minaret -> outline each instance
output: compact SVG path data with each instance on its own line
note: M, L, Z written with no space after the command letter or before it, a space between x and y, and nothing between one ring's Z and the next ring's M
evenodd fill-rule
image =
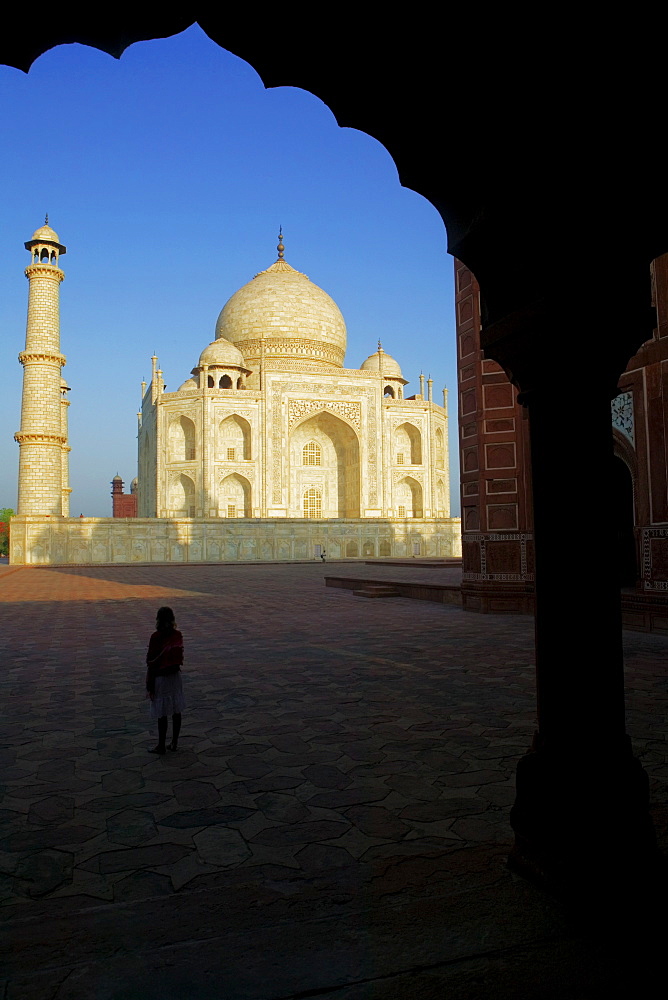
M68 445L61 369L67 361L60 351L59 312L59 286L65 275L58 265L59 256L67 251L50 225L46 222L25 245L33 260L24 272L29 281L29 295L25 350L18 357L24 368L20 432L14 435L20 447L19 467L18 512L19 516L67 516L68 480Z

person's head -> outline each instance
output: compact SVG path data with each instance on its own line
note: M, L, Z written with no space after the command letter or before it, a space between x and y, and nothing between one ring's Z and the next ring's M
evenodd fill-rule
M175 617L171 608L167 607L162 607L158 609L156 617L156 624L157 630L169 630L175 628Z

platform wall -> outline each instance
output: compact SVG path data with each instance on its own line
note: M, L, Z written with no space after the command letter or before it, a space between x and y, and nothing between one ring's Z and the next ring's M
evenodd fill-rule
M16 565L93 564L156 562L278 561L317 558L317 546L324 548L328 558L352 558L424 556L440 557L461 555L460 522L458 518L314 520L292 519L154 519L14 517L11 522L10 541L10 562Z

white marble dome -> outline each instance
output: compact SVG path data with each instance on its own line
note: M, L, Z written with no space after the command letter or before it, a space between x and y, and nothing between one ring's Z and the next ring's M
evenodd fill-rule
M261 354L276 367L321 370L325 367L343 367L347 339L344 319L337 305L328 294L280 258L268 269L259 273L230 298L220 313L216 326L216 338L225 338L241 350L250 368L256 369Z
M360 370L365 371L381 372L384 376L403 378L401 368L398 362L381 348L368 357L360 366Z
M201 353L198 364L200 367L204 365L215 366L231 366L245 368L245 361L241 351L226 339L221 337L208 345Z
M58 235L49 225L45 224L36 230L32 236L32 240L43 242L52 242L60 244L60 240Z

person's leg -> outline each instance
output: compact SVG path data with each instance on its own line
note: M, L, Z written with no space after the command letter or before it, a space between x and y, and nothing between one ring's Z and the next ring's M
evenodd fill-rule
M172 740L170 749L173 751L177 751L178 740L180 732L182 718L181 713L176 713L172 715Z
M151 752L159 754L164 754L166 751L166 739L168 720L167 716L163 716L158 719L158 744Z

